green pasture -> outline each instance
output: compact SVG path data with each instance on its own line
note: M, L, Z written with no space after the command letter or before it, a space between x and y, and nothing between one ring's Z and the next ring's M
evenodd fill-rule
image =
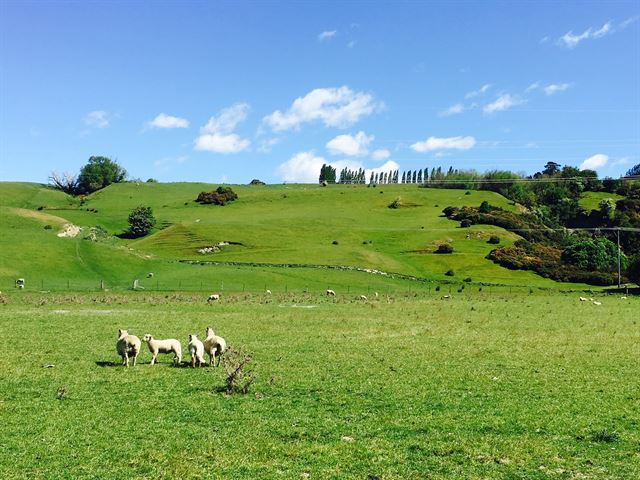
M579 201L579 205L588 212L592 210L599 210L599 202L606 199L612 199L614 202L624 198L623 196L614 193L602 192L584 192L581 197Z
M166 478L275 479L283 478L352 479L628 479L640 477L640 345L639 299L599 295L600 306L578 300L578 294L452 293L449 299L434 290L386 295L363 302L343 293L332 299L317 293L238 294L223 296L219 304L207 306L199 293L116 293L44 294L13 291L0 297L0 328L3 333L3 348L0 352L0 479ZM186 351L188 333L202 334L209 324L232 345L250 350L258 377L248 394L228 396L216 390L225 382L222 368L174 368L166 356L153 368L145 345L136 368L121 368L114 348L118 327L140 336L150 332L158 338L178 338Z
M443 274L452 269L458 282L470 278L473 282L553 288L559 284L530 272L506 270L484 258L493 247L486 242L491 235L497 234L507 246L520 237L497 227L478 225L465 229L441 215L445 206L479 205L482 201L511 210L518 208L499 195L491 192L455 190L421 189L414 185L384 185L373 188L357 185L333 185L325 188L315 185L233 186L239 196L239 200L223 207L197 204L193 201L200 191L215 189L215 185L188 183L126 183L112 185L82 200L37 184L0 183L0 290L10 289L16 278L26 278L28 290L58 290L73 286L80 290L100 288L101 281L112 290L130 288L134 279L143 280L152 272L155 286L163 285L168 290L180 290L183 284L217 289L222 282L233 286L233 290L303 290L311 286L325 288L332 286L362 288L371 286L371 275L361 273L350 276L339 270L322 271L318 269L283 271L280 265L293 264L312 266L349 266L414 276L436 282L452 280ZM156 229L147 237L137 240L113 237L97 242L83 239L91 227L100 226L113 236L126 231L128 213L137 205L151 206L158 221ZM247 267L205 267L181 264L179 260L242 263ZM77 238L58 238L57 234L67 222L84 228ZM440 255L432 253L440 242L450 242L454 247L454 254ZM197 250L221 242L231 242L219 252L203 255ZM398 196L404 208L386 208ZM585 286L562 284L564 288Z

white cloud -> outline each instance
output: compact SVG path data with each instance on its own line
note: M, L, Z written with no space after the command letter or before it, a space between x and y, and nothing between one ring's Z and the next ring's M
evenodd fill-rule
M411 145L411 148L415 151L421 153L437 150L453 149L462 150L467 150L472 148L476 143L475 137L470 136L459 136L455 137L445 137L447 138L430 137L426 140L417 142Z
M543 88L543 90L547 96L553 95L553 94L564 91L570 88L572 84L566 83L562 83L564 84L550 84Z
M389 160L382 165L378 167L370 169L365 169L365 178L368 183L371 173L387 173L390 171L400 170L400 165L396 162L392 160Z
M464 104L458 103L456 104L451 106L445 110L442 111L438 114L441 116L449 116L461 113L465 110Z
M525 100L519 97L508 94L503 94L497 99L493 102L488 104L483 107L484 114L491 114L495 112L502 111L506 110L510 108L527 102Z
M337 34L337 30L334 30L330 31L324 31L320 33L317 37L318 41L324 41L329 39L333 37Z
M360 131L354 136L346 134L335 137L326 144L326 147L332 155L363 156L368 154L368 146L374 139L374 135L368 136L362 131Z
M110 125L109 116L107 112L103 111L92 111L87 114L84 118L85 124L92 127L101 128L105 128Z
M334 127L345 128L359 121L361 117L372 114L380 105L375 103L372 95L361 92L355 92L346 86L338 88L324 88L314 89L303 97L297 98L286 112L278 110L267 116L262 120L275 131L280 131L299 128L301 124L318 120L322 121L327 127Z
M590 169L591 170L595 170L602 167L606 165L609 159L608 155L601 154L597 154L588 158L582 162L580 166L579 165L580 170Z
M586 30L581 34L577 35L570 31L566 33L561 37L559 38L557 43L562 46L572 49L579 45L583 41L589 39L598 39L615 32L614 28L611 21L609 21L599 28L591 27ZM621 24L621 28L627 27L625 24L628 20Z
M619 25L619 29L622 30L623 30L633 23L640 19L640 16L633 16L635 17L631 17L625 20Z
M187 128L189 125L189 121L185 119L160 113L157 117L155 117L152 121L148 122L148 126L154 128L161 128L165 129L174 128Z
M477 90L469 92L465 95L465 98L468 99L476 97L481 95L487 92L492 86L491 84L485 84Z
M611 165L613 166L626 165L631 163L631 157L623 157L614 161Z
M287 161L279 165L278 170L278 174L282 177L283 181L291 183L317 183L319 179L320 170L323 164L329 164L336 169L338 175L341 170L346 167L347 169L357 170L364 167L361 161L343 160L331 162L320 156L316 156L312 150L307 152L300 152L296 154Z
M532 91L539 89L541 85L539 81L536 81L528 86L525 90L525 93L529 93Z
M384 160L390 157L391 153L388 149L378 149L374 151L373 150L372 157L374 160Z
M272 139L263 140L260 144L259 149L258 147L258 152L263 153L269 153L272 149L272 147L279 143L281 139L277 138L270 138Z
M211 117L205 126L201 127L200 131L200 135L195 141L194 149L208 151L219 153L237 153L248 148L251 142L246 139L242 139L239 135L232 133L238 124L245 120L249 109L248 103L239 103L224 109L216 116Z

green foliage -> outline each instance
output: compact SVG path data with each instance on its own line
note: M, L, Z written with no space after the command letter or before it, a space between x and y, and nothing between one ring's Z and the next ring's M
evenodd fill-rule
M618 250L616 244L605 238L596 238L578 242L565 248L562 254L561 258L563 262L576 266L582 270L591 271L612 271L617 270L618 260ZM622 269L626 268L627 263L627 259L625 255L621 253L621 259Z
M107 157L99 156L91 156L85 166L83 166L78 177L77 186L77 192L81 194L88 194L114 183L118 183L125 180L127 173L125 169L120 166L117 162Z
M640 285L640 253L634 256L629 263L627 271L627 275L630 281Z
M151 207L143 206L139 206L134 208L129 215L128 220L129 226L128 235L133 238L137 238L142 237L148 234L156 223L156 220L153 214Z
M202 192L197 196L196 202L203 204L212 204L224 206L226 203L234 201L238 198L238 195L233 191L231 187L225 187L219 186L216 190L209 192Z
M448 243L441 243L437 248L434 253L441 254L449 254L453 253L454 249L452 245Z
M500 237L496 235L491 235L487 242L487 243L492 244L499 244L500 242Z
M158 183L158 180L153 178L148 178L146 181L146 183Z
M473 224L471 220L469 219L463 219L460 223L460 227L463 228L468 228L472 226Z
M330 165L326 164L323 164L320 171L319 180L319 184L324 182L333 184L336 183L336 169Z
M451 277L455 275L455 274L454 270L450 269L445 272L445 276L449 276Z
M397 198L392 201L392 202L388 204L388 208L393 209L397 209L403 206L402 205L401 197L397 197Z
M640 163L638 164L637 164L631 168L626 172L626 176L639 176L640 174Z
M252 181L251 179L250 185L265 185L265 182L262 181L258 179L253 179Z

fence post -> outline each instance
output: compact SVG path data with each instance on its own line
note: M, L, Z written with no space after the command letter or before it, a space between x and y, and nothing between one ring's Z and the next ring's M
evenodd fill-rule
M100 283L100 289L103 290L104 290L104 280L101 280Z

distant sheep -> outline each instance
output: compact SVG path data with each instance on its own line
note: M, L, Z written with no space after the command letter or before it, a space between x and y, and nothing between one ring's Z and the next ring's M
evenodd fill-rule
M579 301L584 302L588 301L587 300L587 298L580 296L579 299Z
M215 365L215 360L217 355L218 361L217 367L219 366L221 359L222 355L226 349L226 341L221 337L216 335L211 327L207 327L205 331L204 350L209 356L209 366Z
M595 305L600 306L598 305L602 305L602 303L598 301L593 300L595 301L591 302Z
M204 346L202 342L198 339L196 335L189 335L189 340L188 349L190 354L191 362L191 367L194 368L197 360L198 367L201 367L204 362Z
M218 294L212 294L208 296L207 303L216 302L214 301L219 301L220 297L220 295Z
M175 353L174 360L175 364L180 364L182 356L181 355L181 345L179 341L175 339L158 340L154 339L152 335L147 334L143 337L143 341L147 343L151 354L152 354L151 365L155 365L158 353Z
M622 296L621 299L622 300L627 300L627 297L626 296ZM0 293L1 295L1 291Z
M271 290L267 289L265 293L268 295L271 295L272 294Z
M361 295L357 298L359 298L359 300L367 301L368 299L365 295Z
M141 341L136 335L129 335L127 331L118 329L118 334L116 348L118 354L122 357L123 361L122 365L128 367L129 365L129 358L133 357L133 366L135 366L137 357L139 355L141 347Z
M444 299L450 299L451 297L451 295L445 295L441 298Z
M374 292L374 295L377 299L379 295L378 292Z
M328 289L327 288L326 293L327 296L331 296L335 297L336 295L335 291L331 290L332 289Z

